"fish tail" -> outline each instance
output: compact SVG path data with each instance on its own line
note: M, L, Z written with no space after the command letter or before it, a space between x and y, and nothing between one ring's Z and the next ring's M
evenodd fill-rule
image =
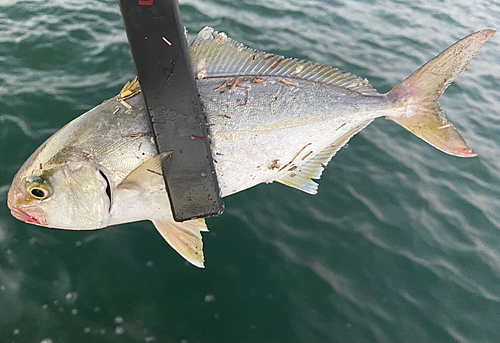
M387 97L398 105L406 108L404 115L387 117L394 121L439 150L452 155L463 157L471 157L476 156L471 150L458 130L446 120L444 113L439 104L438 99L457 76L465 69L472 59L488 40L492 38L496 31L488 29L471 34L459 41L428 62L388 93Z

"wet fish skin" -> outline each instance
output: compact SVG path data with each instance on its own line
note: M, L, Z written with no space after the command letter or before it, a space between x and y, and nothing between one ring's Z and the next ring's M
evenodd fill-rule
M437 99L481 48L495 34L495 30L483 30L464 38L433 59L388 93L379 95L365 80L333 68L259 52L245 47L210 28L202 30L190 48L198 88L207 118L214 160L222 195L226 196L261 183L279 182L315 195L318 185L311 179L318 179L335 153L354 135L378 117L388 117L439 149L451 154L464 157L474 156L458 131L445 119ZM8 197L8 206L16 218L37 225L66 229L95 229L117 224L142 220L151 220L165 240L189 262L199 267L204 267L201 232L207 231L204 220L196 220L179 223L173 222L160 168L162 160L175 157L178 152L157 155L138 81L126 85L119 96L100 105L77 118L48 139L24 164L14 178Z
M352 91L309 81L275 76L260 76L264 82L254 83L250 80L238 83L238 85L222 91L213 91L228 80L220 77L206 78L198 81L198 87L208 118L213 152L217 161L215 167L219 176L219 184L223 197L243 190L260 183L269 183L275 181L282 181L282 177L293 167L309 161L343 137L352 135L353 130L363 128L376 118L399 110L383 95L364 96ZM296 84L294 86L281 82L282 80ZM270 168L273 161L277 161L276 167ZM291 162L299 152L295 161ZM289 163L285 169L279 170ZM325 165L329 162L323 159ZM214 116L209 114L218 113Z

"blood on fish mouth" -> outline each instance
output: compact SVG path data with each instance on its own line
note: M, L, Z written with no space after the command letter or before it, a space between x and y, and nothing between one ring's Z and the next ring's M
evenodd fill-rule
M39 216L40 219L37 218L31 215L26 212L19 209L15 207L12 207L11 210L12 215L16 218L22 221L33 224L44 226L46 225L46 221L44 216L43 215Z

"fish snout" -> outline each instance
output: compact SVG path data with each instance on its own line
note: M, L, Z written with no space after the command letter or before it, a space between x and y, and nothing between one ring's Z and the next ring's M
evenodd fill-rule
M44 210L38 207L34 206L19 206L20 199L22 199L21 194L14 186L11 186L8 195L8 199L7 204L10 210L12 215L17 219L28 223L42 226L46 226L47 223Z

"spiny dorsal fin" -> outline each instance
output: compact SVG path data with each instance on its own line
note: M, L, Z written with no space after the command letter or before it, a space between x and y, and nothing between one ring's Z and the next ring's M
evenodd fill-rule
M171 217L164 220L157 219L153 220L154 225L165 240L183 257L192 264L200 268L204 268L203 244L202 239L201 232L208 232L204 219L199 219L182 222L175 222Z
M135 77L135 79L131 81L128 81L121 90L119 95L121 99L125 100L133 96L141 91L141 90L139 82L138 77Z
M257 76L261 74L264 76L271 75L304 79L349 89L365 94L377 94L376 90L366 80L349 73L345 73L336 68L302 60L293 59L267 53L252 49L227 37L224 33L219 33L212 28L206 26L196 37L189 49L194 74L199 80L205 77L224 76L251 75Z
M309 194L317 194L318 184L311 179L320 179L323 171L336 153L341 148L348 142L350 138L367 126L371 121L371 120L355 127L344 134L335 142L326 148L316 154L312 151L304 150L303 154L307 154L304 156L309 156L304 159L304 163L299 166L291 165L284 170L284 175L279 179L277 181L291 187L296 188ZM296 159L300 161L301 157Z

